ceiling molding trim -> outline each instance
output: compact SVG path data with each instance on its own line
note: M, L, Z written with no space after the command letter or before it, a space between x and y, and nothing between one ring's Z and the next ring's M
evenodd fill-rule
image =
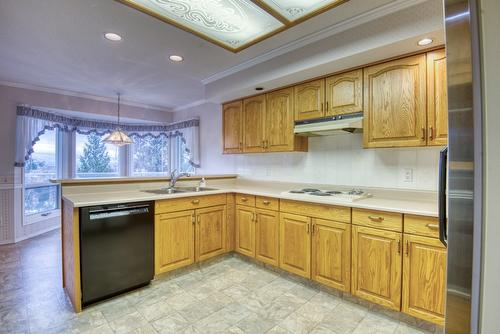
M201 99L184 105L182 105L173 109L172 108L172 112L177 112L192 108L202 105L208 102L210 102L205 99Z
M116 97L106 97L72 91L54 88L45 87L32 84L20 83L0 80L0 86L6 86L8 87L25 89L43 92L61 95L88 99L101 102L116 103ZM120 101L121 105L125 105L138 108L149 109L155 110L163 112L173 112L172 108L167 107L150 105L126 100L124 101Z
M395 0L397 1L374 9L352 18L345 20L321 30L303 37L244 62L220 72L214 74L206 78L201 80L202 85L206 85L213 82L259 64L271 59L331 36L360 25L405 9L429 1L427 0Z

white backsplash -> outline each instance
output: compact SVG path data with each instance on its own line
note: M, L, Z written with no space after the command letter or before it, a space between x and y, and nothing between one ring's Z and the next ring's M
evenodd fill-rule
M437 187L437 172L440 147L406 148L371 149L362 149L362 134L345 134L336 136L320 137L309 138L309 153L252 154L235 156L235 172L244 177L268 180L298 182L335 184L339 185L427 190L435 191ZM413 182L405 182L405 171L408 169L412 170Z

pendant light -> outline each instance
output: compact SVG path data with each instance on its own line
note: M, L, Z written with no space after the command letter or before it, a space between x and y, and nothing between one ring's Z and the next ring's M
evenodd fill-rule
M133 140L121 129L120 124L120 94L117 94L118 98L118 107L117 111L118 117L117 128L109 135L103 140L103 142L112 144L120 147L123 146L128 145L133 143Z

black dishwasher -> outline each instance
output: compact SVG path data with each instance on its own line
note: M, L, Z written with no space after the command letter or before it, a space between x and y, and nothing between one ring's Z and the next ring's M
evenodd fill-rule
M153 279L154 273L154 209L153 202L134 203L86 207L80 208L80 259L82 294L82 304L85 306L92 303L147 284Z

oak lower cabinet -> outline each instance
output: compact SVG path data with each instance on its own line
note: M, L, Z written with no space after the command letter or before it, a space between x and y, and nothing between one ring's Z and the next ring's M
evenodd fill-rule
M195 210L189 210L171 213L161 214L155 216L155 273L158 274L166 272L192 264L195 260L194 232Z
M404 238L405 248L405 253L403 261L403 300L402 311L408 314L444 326L445 304L446 276L446 249L442 244L439 239L405 234Z
M235 232L235 251L243 255L251 257L255 257L255 210L253 207L241 205L237 205L235 219L236 217Z
M226 205L221 206L198 209L196 211L196 235L195 240L196 250L195 255L197 261L202 261L224 253L225 252L226 238Z
M256 259L271 265L278 266L279 264L279 214L277 211L261 209L255 209L256 216L255 241L255 255Z
M280 213L280 259L279 264L280 268L300 276L307 278L311 278L311 238L310 234L311 226L311 218L294 214L284 213Z
M311 278L318 282L336 289L346 292L350 292L351 262L351 224L344 223L321 219L312 218L312 271Z
M360 226L352 226L352 294L359 297L384 306L400 312L401 302L402 257L401 251L402 245L402 233Z
M155 275L160 274L186 266L198 261L203 261L212 257L220 255L226 252L226 221L227 217L226 204L207 207L203 207L192 210L185 210L155 214ZM173 208L177 206L182 207L199 205L203 203L221 203L225 196L216 195L212 196L205 196L195 199L183 198L157 202L156 207L159 211Z

